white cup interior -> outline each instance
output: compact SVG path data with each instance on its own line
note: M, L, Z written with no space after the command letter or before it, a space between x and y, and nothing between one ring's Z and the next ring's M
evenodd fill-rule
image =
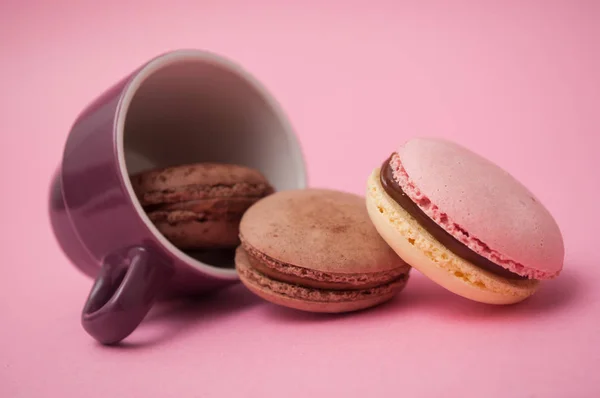
M306 187L305 165L299 144L286 118L276 102L256 80L238 66L216 55L200 51L189 50L172 52L155 59L136 74L122 100L120 117L117 121L117 143L123 179L141 217L163 245L192 266L221 277L234 277L232 257L221 258L212 253L205 257L182 252L169 243L152 224L135 198L129 179L130 175L153 168L200 162L215 162L240 164L259 169L278 191Z

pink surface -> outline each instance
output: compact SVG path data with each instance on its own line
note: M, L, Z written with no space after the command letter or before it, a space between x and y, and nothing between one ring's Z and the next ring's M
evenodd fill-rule
M2 193L3 259L0 274L0 397L220 397L322 396L491 397L600 397L600 288L598 241L600 177L598 108L600 104L600 3L589 1L453 3L350 1L340 8L311 2L293 6L274 1L242 5L230 1L196 2L196 6L148 1L120 5L116 2L37 2L2 2L0 6L0 112ZM415 272L405 291L388 305L352 316L324 317L278 309L254 297L240 286L200 303L182 303L157 308L122 349L97 346L81 329L78 315L92 282L69 265L50 233L46 207L50 175L59 161L65 136L77 113L103 89L147 59L166 50L182 47L201 47L222 53L242 63L279 98L300 136L309 166L311 184L363 193L368 174L400 142L417 133L452 138L500 164L533 190L555 216L565 236L566 258L564 273L520 306L497 308L469 302L434 285Z
M392 157L390 163L394 169L394 177L408 196L430 217L450 234L479 254L515 273L535 279L549 279L557 277L563 266L564 244L560 230L553 217L536 196L503 169L472 151L451 141L420 137L409 140Z

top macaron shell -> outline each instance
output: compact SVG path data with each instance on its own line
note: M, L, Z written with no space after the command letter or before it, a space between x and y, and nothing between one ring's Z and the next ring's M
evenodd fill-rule
M241 239L249 243L260 252L267 253L280 262L326 273L362 273L379 272L396 269L404 264L379 235L368 217L363 197L357 195L327 190L313 189L284 191L260 200L245 213L240 224Z
M428 138L417 138L406 142L397 152L405 173L394 173L395 178L407 195L447 231L483 256L516 273L538 279L552 278L558 275L563 267L564 249L563 239L559 227L549 212L535 196L511 175L492 162L457 144L443 140Z
M175 202L185 199L198 199L204 196L199 188L206 187L211 189L212 196L219 196L218 187L230 187L227 197L242 192L245 196L249 195L262 196L273 191L261 173L253 169L233 164L221 164L203 163L184 166L177 166L140 173L132 177L132 185L142 204L168 203ZM188 192L190 188L194 189L193 193Z

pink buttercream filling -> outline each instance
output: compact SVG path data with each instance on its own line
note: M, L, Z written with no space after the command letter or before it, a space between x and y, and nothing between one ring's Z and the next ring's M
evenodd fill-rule
M410 178L403 166L398 153L393 153L390 163L393 170L393 177L407 196L426 214L434 221L456 239L468 247L473 251L508 270L519 275L533 279L547 279L555 276L559 273L551 274L526 267L522 264L509 258L494 250L487 244L470 234L435 205L431 201L416 185Z

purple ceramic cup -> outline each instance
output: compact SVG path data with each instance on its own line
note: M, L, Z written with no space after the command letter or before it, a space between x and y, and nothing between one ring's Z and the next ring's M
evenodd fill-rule
M66 142L61 165L53 179L50 198L50 216L55 236L66 255L77 267L95 280L82 312L82 326L94 338L104 344L117 344L135 330L158 298L176 295L197 295L227 286L238 281L231 253L221 256L217 252L187 253L178 249L163 237L150 221L134 194L129 176L146 169L196 162L220 162L246 165L261 170L277 190L305 188L306 184L305 167L301 150L296 137L279 106L262 85L239 66L217 55L197 50L178 50L155 57L108 90L82 112L74 123Z

